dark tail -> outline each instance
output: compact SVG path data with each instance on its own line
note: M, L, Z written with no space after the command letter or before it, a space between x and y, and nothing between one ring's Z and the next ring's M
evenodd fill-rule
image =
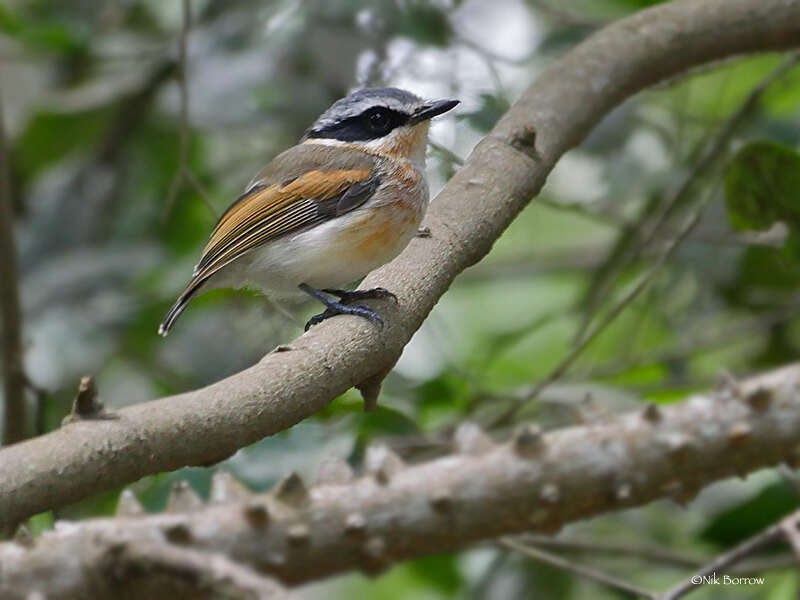
M158 329L158 334L163 337L166 337L172 328L175 322L185 309L189 303L198 292L208 278L205 278L200 280L191 282L169 310L163 320Z

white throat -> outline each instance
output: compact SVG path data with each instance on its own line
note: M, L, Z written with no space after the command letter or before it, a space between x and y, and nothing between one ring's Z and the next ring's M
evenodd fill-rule
M394 159L407 161L421 172L425 171L429 121L412 126L402 126L395 129L384 137L363 142L353 142L337 140L332 138L310 138L302 143L359 149L370 153Z

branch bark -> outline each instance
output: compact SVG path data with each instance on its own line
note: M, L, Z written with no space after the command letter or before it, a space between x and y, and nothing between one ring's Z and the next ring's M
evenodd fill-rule
M25 377L23 360L22 323L17 266L18 261L14 231L14 215L10 179L9 157L2 103L0 103L0 284L0 311L2 315L3 347L4 421L3 444L13 444L25 438L26 415L25 398Z
M732 382L713 393L661 408L651 405L643 410L544 434L531 426L521 428L509 442L495 445L473 425L463 425L455 436L453 454L409 467L385 447L373 446L367 450L366 473L356 479L344 461L323 463L316 484L307 488L297 475L290 475L267 494L248 495L239 483L218 472L212 484L211 503L203 506L189 487L177 486L164 514L143 514L129 491L123 493L119 510L128 516L56 524L55 529L31 541L0 543L0 597L12 599L24 598L33 580L45 586L48 599L84 597L86 590L119 575L118 556L126 555L159 557L173 555L171 549L187 549L192 565L201 553L295 584L355 569L376 573L397 561L464 548L479 541L532 530L552 533L572 521L666 497L685 503L703 486L716 480L787 461L796 466L800 460L800 363L739 384Z
M119 412L119 420L70 424L60 430L0 451L0 526L152 473L219 461L244 446L289 427L326 406L334 397L388 369L458 273L482 258L505 229L542 186L549 172L563 153L576 145L607 112L637 91L700 64L741 53L780 50L800 45L800 0L680 0L645 10L599 31L547 70L523 95L480 144L432 204L425 222L433 236L414 239L399 258L368 276L363 286L388 288L398 295L398 304L376 301L387 323L381 331L358 319L338 318L327 321L291 343L288 351L270 353L255 366L206 388L137 405Z

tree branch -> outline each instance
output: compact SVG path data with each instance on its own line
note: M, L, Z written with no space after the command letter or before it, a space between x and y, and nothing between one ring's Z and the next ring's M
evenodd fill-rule
M26 427L25 384L26 380L23 361L22 324L17 266L17 254L14 231L14 215L10 181L9 155L5 127L2 103L0 103L0 284L0 311L2 315L2 332L4 395L4 429L2 443L12 444L24 440Z
M800 524L800 511L795 511L784 519L742 542L729 551L722 554L710 561L684 581L663 594L658 596L658 600L676 600L690 592L695 587L704 584L707 579L715 579L714 574L740 561L744 558L780 539L786 539L790 543Z
M559 556L542 550L534 546L529 546L513 538L507 537L501 539L499 543L503 546L516 551L532 559L566 571L575 575L589 579L617 590L626 596L655 600L655 595L644 589L613 576L593 568L578 564Z
M795 68L800 60L800 54L794 54L789 56L776 68L764 77L758 84L754 86L741 104L701 146L700 154L680 183L659 199L654 216L647 215L628 232L623 235L632 237L632 248L618 259L612 251L610 268L607 272L604 265L599 272L605 272L602 278L594 282L588 291L584 302L586 306L585 314L576 334L574 343L577 347L586 336L586 332L603 302L603 298L611 289L618 273L627 266L633 264L646 249L650 248L659 235L668 225L670 220L681 206L685 206L691 198L690 193L702 176L708 173L726 152L734 135L756 110L765 92L774 84Z
M129 491L122 495L119 509L125 516L56 524L55 529L23 544L11 542L0 544L0 597L16 599L33 576L51 583L48 597L81 597L80 591L115 572L87 559L78 565L74 556L107 556L111 547L156 543L227 557L229 561L294 584L356 569L373 574L400 560L464 548L479 541L534 530L552 533L569 522L667 497L685 503L703 486L719 479L788 461L795 466L800 459L800 363L739 384L733 382L711 394L661 408L652 405L641 411L616 416L605 421L542 433L532 426L521 428L509 442L497 446L473 426L465 425L455 434L453 454L409 467L382 445L368 448L364 474L356 479L344 461L323 463L316 483L308 488L295 473L280 482L267 494L247 496L240 485L221 472L215 475L210 496L213 503L204 506L186 487L177 486L164 514L142 514Z
M195 189L215 217L218 215L205 190L190 168L189 163L190 135L191 126L189 116L188 58L188 42L191 29L192 19L191 0L182 0L182 23L178 45L178 61L177 78L179 86L180 112L179 148L178 165L168 190L162 214L162 218L166 221L172 209L178 194L185 181L189 182Z
M433 235L414 239L399 258L367 277L364 287L383 286L397 294L398 304L375 301L387 323L382 331L359 319L335 317L289 344L290 351L270 353L255 366L206 388L125 408L114 421L73 423L53 433L0 451L0 524L15 523L30 515L157 472L218 461L252 442L287 428L325 407L334 397L390 368L440 297L462 270L483 258L497 238L538 191L560 155L579 143L605 114L635 92L699 64L742 53L778 50L800 45L800 0L682 0L647 9L599 31L547 70L510 109L434 201L425 221Z
M587 555L593 558L604 557L618 557L631 558L663 566L698 569L711 560L694 554L654 545L616 542L609 542L604 540L576 538L572 536L556 537L537 534L527 534L519 537L521 541L527 545L543 548ZM794 566L798 561L794 555L784 553L778 555L752 558L741 562L729 572L734 575L750 575L776 569L783 569Z
M511 407L503 414L493 421L492 427L500 426L508 423L515 414L525 403L533 400L545 389L560 378L572 365L584 351L639 295L656 277L668 258L698 223L702 212L701 206L688 218L676 237L664 247L648 272L639 278L626 294L620 298L597 325L590 331L584 333L571 350L551 371L547 376L522 397L516 398Z

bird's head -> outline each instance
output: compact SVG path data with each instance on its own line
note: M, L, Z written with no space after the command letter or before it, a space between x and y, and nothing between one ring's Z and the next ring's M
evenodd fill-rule
M375 153L396 158L404 158L423 165L428 134L429 120L454 108L460 102L456 100L426 101L407 91L398 88L382 87L360 89L339 100L326 110L308 130L303 137L304 143L322 143L332 145L356 146Z

